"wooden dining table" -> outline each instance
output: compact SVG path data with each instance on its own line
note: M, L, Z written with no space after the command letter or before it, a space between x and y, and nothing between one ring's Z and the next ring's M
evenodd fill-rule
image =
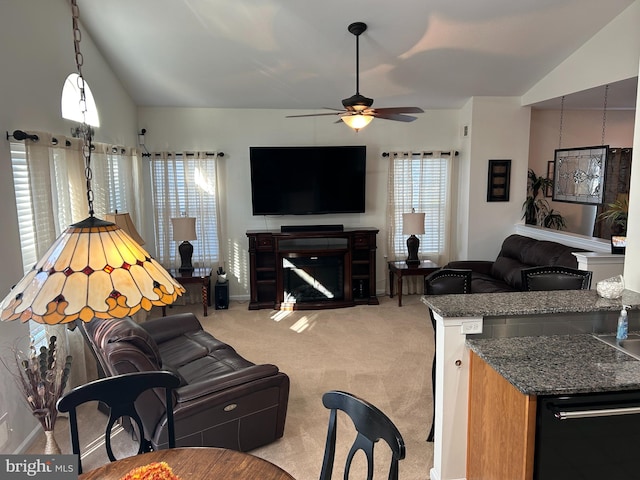
M296 480L292 476L278 466L256 456L246 453L221 448L207 447L190 447L184 448L165 449L124 458L79 475L79 480L118 480L135 468L155 462L166 462L181 480L203 480L207 479L226 480Z

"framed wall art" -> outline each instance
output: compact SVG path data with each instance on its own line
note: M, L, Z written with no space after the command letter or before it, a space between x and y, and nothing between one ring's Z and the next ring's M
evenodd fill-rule
M597 205L603 203L606 161L609 146L594 146L592 147L581 147L555 150L555 163L552 201Z
M511 160L489 160L488 178L487 197L487 202L509 201L510 180Z

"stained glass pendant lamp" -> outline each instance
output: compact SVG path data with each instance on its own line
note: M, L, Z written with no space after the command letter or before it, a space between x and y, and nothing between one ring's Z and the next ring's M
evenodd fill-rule
M154 306L165 306L173 303L186 290L128 234L116 224L95 217L93 209L93 194L91 186L91 128L84 121L79 130L82 134L86 176L89 217L67 228L36 264L12 289L0 305L0 319L4 321L19 320L25 322L29 320L45 324L65 324L80 320L86 323L94 318L121 318L132 315L142 309L148 311ZM82 57L79 50L78 10L76 0L71 0L72 6L76 60L80 82L80 91L84 92L84 81L81 71Z
M67 228L37 263L11 291L2 302L0 318L4 321L18 319L24 322L30 320L45 324L69 323L78 319L87 322L95 318L121 318L132 315L141 309L148 311L154 306L171 305L185 290L167 271L125 232L114 224L91 216Z

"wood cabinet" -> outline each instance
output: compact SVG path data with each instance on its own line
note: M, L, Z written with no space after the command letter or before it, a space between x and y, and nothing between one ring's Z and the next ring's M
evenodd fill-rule
M470 351L469 415L467 453L467 480L529 480L533 478L534 453L535 447L536 397L523 394L519 391L475 353Z
M287 231L251 230L246 233L249 241L250 295L249 309L273 308L278 309L310 309L343 307L361 304L378 304L376 293L376 236L379 230L374 228L359 228L327 231L305 228L300 231Z

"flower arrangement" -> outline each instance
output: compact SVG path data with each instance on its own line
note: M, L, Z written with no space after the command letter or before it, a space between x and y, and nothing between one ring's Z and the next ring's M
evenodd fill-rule
M24 358L24 354L16 348L12 348L17 372L7 366L3 359L2 362L10 373L14 376L16 382L26 402L33 414L39 421L45 431L53 431L57 416L56 402L63 394L69 375L72 359L69 355L63 357L63 361L57 357L61 354L57 347L57 336L50 336L48 346L41 346L38 355L32 339L30 346L28 358Z
M170 466L165 462L154 462L147 465L135 468L125 475L119 480L180 480L180 478L174 474Z

